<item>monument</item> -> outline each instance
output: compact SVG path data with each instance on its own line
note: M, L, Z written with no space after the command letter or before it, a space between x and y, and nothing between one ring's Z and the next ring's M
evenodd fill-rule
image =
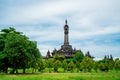
M69 44L69 27L67 23L67 19L65 22L64 29L64 43L59 50L54 49L51 54L49 50L48 51L46 57L47 58L53 57L56 53L57 54L60 56L64 56L66 58L73 58L73 57L77 51L81 51L82 50L77 50L72 48L72 45Z

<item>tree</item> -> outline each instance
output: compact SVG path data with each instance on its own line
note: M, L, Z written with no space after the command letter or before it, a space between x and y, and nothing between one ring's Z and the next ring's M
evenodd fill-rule
M46 61L46 65L48 69L49 67L49 72L51 72L51 70L53 67L53 59L47 59Z
M109 67L110 60L106 59L107 60L104 59L102 60L101 60L97 63L99 63L99 69L102 71L109 71L109 69L110 65Z
M93 68L97 73L98 69L98 62L96 61L95 60L93 64Z
M63 56L59 56L58 53L55 53L54 58L53 56L54 62L57 60L61 61L60 62L64 61L65 57Z
M32 69L33 67L33 74L34 72L34 68L35 70L39 68L38 64L41 64L38 62L42 60L42 57L38 48L37 47L37 43L34 41L30 41L27 51L27 52L32 55L30 55L31 61L30 65L31 67Z
M8 60L7 62L9 63L7 67L10 67L14 69L10 72L13 73L16 71L17 73L17 69L23 69L23 73L25 73L25 69L31 67L36 67L36 65L33 66L33 64L38 64L36 63L39 58L41 58L41 56L39 50L38 50L36 42L32 41L29 40L28 37L27 37L20 32L18 32L13 28L10 27L9 29L3 29L2 32L1 36L2 34L4 45L3 43L4 48L2 52L2 53L6 54L7 58L6 56L6 60Z
M1 33L0 36L0 51L1 53L4 49L5 43L4 44L4 39L5 39Z
M114 63L114 67L116 71L120 70L120 62L119 58L116 58Z
M85 56L90 58L94 58L93 55L92 57L89 51L85 54Z
M110 55L110 61L113 61L113 57L114 56Z
M7 73L7 70L9 66L10 65L8 61L8 57L4 50L5 46L5 41L7 34L11 33L20 34L22 33L20 32L15 31L15 29L11 27L8 28L10 29L3 29L1 30L0 39L0 52L1 54L0 55L4 55L4 58L1 59L0 57L0 61L1 65L0 68L3 72Z
M46 62L44 60L40 60L38 64L39 68L38 70L41 72L43 72L43 71L46 67Z
M1 52L0 53L0 72L4 72L7 73L7 68L8 68L6 64L8 62L5 62L6 58L5 59L6 55Z
M80 63L81 62L76 62L77 73L78 72L81 70Z
M1 32L6 33L2 35L4 35L4 37L9 33L22 34L22 32L17 32L15 28L11 27L7 28L9 29L2 29Z
M58 70L61 66L61 62L58 60L57 59L54 63L54 67L53 65L54 69L55 70L53 71L58 72Z
M65 59L62 63L62 67L64 70L65 73L68 67L68 65Z
M68 65L68 71L69 69L72 73L75 68L75 65L72 60Z
M94 63L93 59L88 57L84 57L84 58L81 63L81 66L84 71L86 71L90 72L93 67L93 63Z
M83 60L84 56L82 52L83 51L77 51L75 54L74 58L73 59L74 62L81 62Z
M8 33L10 34L7 34L5 41L5 49L4 49L8 56L10 56L8 58L10 65L11 63L10 67L14 69L13 70L11 73L15 73L13 72L18 71L16 70L20 68L24 68L28 67L29 63L28 65L30 58L30 57L28 53L26 52L27 50L26 49L28 45L27 46L27 42L28 42L26 37L18 34L12 33Z
M0 33L0 72L4 72L7 73L8 65L8 61L7 56L4 52L4 46L5 46L4 42L4 38Z

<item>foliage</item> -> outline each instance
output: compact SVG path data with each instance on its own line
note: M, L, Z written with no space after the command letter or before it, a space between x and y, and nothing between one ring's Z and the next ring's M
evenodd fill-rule
M68 65L65 59L62 63L62 67L64 70L65 73L68 67Z
M4 72L7 73L8 65L9 65L8 62L7 56L4 51L5 43L5 38L3 34L0 34L0 72Z
M73 59L74 62L81 62L83 60L84 56L82 52L83 51L77 51L75 54L74 58Z
M28 37L24 35L20 32L17 32L14 28L10 27L11 28L1 30L0 37L0 72L2 72L7 73L9 68L11 68L12 69L10 73L18 73L19 69L22 69L24 74L26 71L26 69L31 68L32 68L34 74L34 70L38 69L38 70L42 72L43 70L48 69L49 69L49 72L51 72L53 68L55 73L56 72L60 71L58 69L64 68L62 69L65 73L67 70L73 72L77 67L77 72L84 70L85 71L91 72L92 69L94 69L97 73L99 68L100 71L107 71L115 69L117 71L119 71L120 69L120 62L119 58L118 58L114 60L113 59L112 55L108 56L105 56L104 59L98 61L94 61L92 57L88 51L84 58L82 51L78 51L76 52L74 57L73 58L65 59L65 57L57 55L59 54L57 53L56 52L54 56L55 57L44 60L43 60L40 52L38 48L37 47L37 42L35 41L30 41Z
M114 67L116 71L120 70L120 62L119 58L116 58L115 61Z
M44 62L46 62L46 67L49 68L49 72L51 72L51 68L53 68L53 59L48 59Z
M20 68L25 68L29 67L28 64L29 66L30 54L27 53L27 49L26 51L28 45L27 38L21 35L16 34L12 33L10 33L6 36L5 43L5 49L4 49L8 56L10 56L8 58L10 65L11 63L10 67L15 69L16 70Z
M68 65L68 71L69 69L72 73L75 68L75 65L72 60Z
M0 53L0 66L4 65L3 59L7 56L1 52Z
M99 61L99 69L102 71L109 71L109 62L111 61L107 60L103 60L105 59Z
M96 61L95 60L93 64L93 68L97 73L98 69L98 62Z
M67 63L69 63L74 60L72 58L68 59L70 58L66 59L65 59Z
M58 72L58 70L61 66L61 62L58 60L57 59L54 63L53 67L55 72Z
M92 57L89 51L85 54L85 56L90 58L94 58L93 55Z
M2 53L6 55L3 60L2 60L5 65L4 67L8 68L9 67L13 68L14 69L10 72L13 73L16 71L17 73L17 69L23 69L24 74L25 73L25 69L31 67L36 68L37 61L40 57L41 59L41 56L39 50L38 51L36 42L32 41L29 40L28 37L27 37L20 32L18 32L13 28L10 27L9 29L5 29L1 30L2 34L0 34L3 37L0 37L1 39L0 38L0 43L3 45L1 46L0 47L2 47L0 54L1 53Z
M59 56L58 53L55 53L54 58L53 56L54 61L58 60L62 62L65 58L64 56Z
M76 63L77 72L79 72L81 70L80 63L79 61L77 62Z
M55 53L55 54L53 58L53 67L55 72L58 72L58 70L61 66L61 61L62 63L65 58L63 56L59 56L58 53Z
M6 61L8 61L6 58L6 54L4 54L1 50L0 55L0 72L4 72L7 73L7 67L8 69L7 65L8 66Z
M94 63L93 59L88 57L85 57L82 61L80 65L81 65L81 69L83 69L85 71L89 71L90 72L93 67L93 63Z
M39 71L43 72L42 71L46 68L46 62L43 60L39 60L38 65L39 69L38 67Z

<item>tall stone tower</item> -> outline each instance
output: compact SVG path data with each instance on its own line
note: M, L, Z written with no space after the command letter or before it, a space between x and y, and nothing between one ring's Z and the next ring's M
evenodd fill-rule
M67 20L65 21L64 32L64 45L69 45L69 34L68 36L69 32L69 26L67 24Z
M55 49L54 51L53 49L52 56L56 55L54 54L56 53L61 56L63 56L67 58L72 58L74 55L76 51L76 49L75 51L69 43L69 27L67 23L67 19L65 22L64 29L64 44L60 46L62 47L58 50Z
M51 58L53 58L54 55L57 54L60 56L64 56L66 58L73 58L76 53L77 52L81 52L82 54L82 51L80 50L74 49L76 48L73 49L71 44L70 46L69 39L69 27L67 21L68 20L65 20L64 31L64 42L62 46L61 44L61 48L57 50L58 49L55 49L50 53L49 49L46 56L46 59Z

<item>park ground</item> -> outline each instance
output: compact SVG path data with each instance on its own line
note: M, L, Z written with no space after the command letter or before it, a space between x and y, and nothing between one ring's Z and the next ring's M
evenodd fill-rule
M117 72L113 70L114 71L104 72L83 72L75 73L77 72L71 73L70 72L64 73L52 73L54 72L48 73L38 73L30 74L32 73L26 74L13 74L15 75L11 74L0 74L0 80L120 80L120 71Z

